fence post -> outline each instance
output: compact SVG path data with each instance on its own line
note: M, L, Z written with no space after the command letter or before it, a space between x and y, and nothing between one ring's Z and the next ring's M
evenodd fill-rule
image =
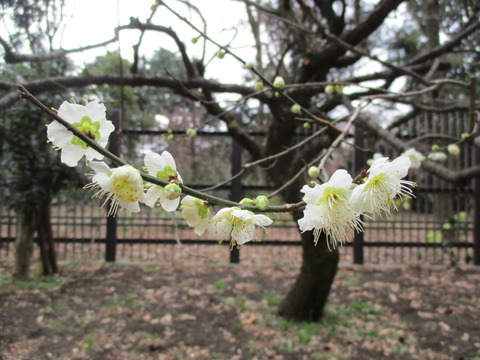
M474 226L473 237L473 249L474 253L473 255L474 265L480 265L480 177L476 177L474 180L474 215L473 222ZM480 148L475 145L473 157L474 164L480 164ZM480 136L480 128L477 132L477 136Z
M353 167L355 176L362 171L365 165L365 154L363 150L364 146L364 129L363 129L357 125L354 132L354 145L355 143L353 162ZM364 232L354 234L353 248L353 252L354 264L364 264Z
M234 175L241 171L242 165L242 156L241 154L242 148L240 144L232 138L232 144L231 167L231 174ZM240 201L244 196L244 192L243 192L241 176L240 176L232 180L230 190L230 199L233 201ZM232 247L230 254L230 263L240 263L240 253L238 247Z
M117 218L113 216L108 216L107 219L106 240L106 244L105 259L108 262L115 262L116 258L117 232ZM115 127L115 131L111 133L109 140L109 145L108 147L109 151L118 156L119 154L119 147L121 127L121 123L122 113L120 109L112 109L110 115L113 123Z

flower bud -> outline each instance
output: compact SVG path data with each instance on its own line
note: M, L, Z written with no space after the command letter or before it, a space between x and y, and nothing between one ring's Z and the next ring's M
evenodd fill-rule
M195 137L197 135L197 131L196 130L192 128L188 128L186 131L186 135L190 137Z
M471 135L468 133L462 133L461 135L461 139L466 139L470 137Z
M254 202L254 200L250 198L243 198L240 202L240 204L244 205L253 206Z
M447 150L451 155L456 156L460 154L460 149L458 145L456 144L449 144L447 148Z
M311 126L310 122L304 122L303 124L303 128L306 129L310 129L311 127Z
M301 112L301 106L298 104L294 104L293 106L292 104L291 111L296 114L300 114Z
M428 155L428 159L432 161L437 161L442 162L440 161L445 161L447 160L447 156L445 153L441 152L433 152Z
M320 169L316 166L310 166L308 169L308 176L312 178L318 178L320 174Z
M274 87L275 87L281 90L283 90L285 87L285 82L283 78L279 76L276 76L273 83Z
M267 197L263 195L260 195L256 197L255 202L255 206L260 210L265 210L267 209L269 205L269 201Z
M227 52L223 49L220 49L217 53L217 58L222 59L225 57L226 53Z
M166 185L163 190L164 190L165 197L170 200L173 200L180 196L180 195L182 192L181 188L176 184L175 183L171 183L167 185Z
M259 81L257 81L254 86L254 90L257 92L262 91L264 87L263 82Z
M340 94L344 93L343 92L344 86L340 84L336 84L338 85L335 85L335 91Z
M254 66L252 62L246 62L245 64L245 68L250 70L253 69Z
M192 37L191 42L192 44L196 44L198 42L199 38L200 37Z
M445 230L449 230L453 227L452 226L449 222L445 222L442 226L443 229Z
M334 93L335 91L335 86L333 85L327 85L325 88L325 93L329 95Z
M458 214L454 215L454 219L457 221L461 222L465 222L467 219L467 213L464 211L459 212Z
M439 151L440 149L439 145L435 144L433 146L432 144L431 150L435 152L435 151Z

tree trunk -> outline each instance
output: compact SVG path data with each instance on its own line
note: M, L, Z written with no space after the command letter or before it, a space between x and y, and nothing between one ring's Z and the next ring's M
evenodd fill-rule
M45 202L40 208L40 211L38 215L39 219L37 229L38 238L38 242L40 249L40 255L42 263L43 270L43 274L47 276L53 274L58 273L58 268L52 232L51 225L50 210L50 206L49 202Z
M28 279L30 272L30 265L33 249L33 236L35 231L36 225L35 212L30 208L16 209L17 220L16 233L16 238L13 279L18 280L23 280Z
M302 264L300 272L294 284L285 298L280 305L278 311L279 315L292 320L299 321L319 321L322 317L323 313L333 281L337 272L339 259L339 254L337 250L331 251L327 248L326 238L321 235L316 246L314 243L312 230L301 234L302 242ZM298 220L300 214L296 214L295 220Z

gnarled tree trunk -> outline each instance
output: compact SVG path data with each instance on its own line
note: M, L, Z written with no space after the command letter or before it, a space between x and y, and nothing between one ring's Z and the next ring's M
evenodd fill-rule
M16 210L17 221L16 228L16 239L15 248L14 267L13 278L16 280L23 280L28 279L30 272L30 266L34 243L33 241L33 237L36 227L37 222L35 210L32 208L26 207Z
M315 246L312 231L301 233L302 243L302 265L296 281L280 305L278 310L278 314L286 318L298 321L317 321L321 319L333 281L337 272L339 259L339 254L337 250L330 251L327 247L327 241L322 235ZM300 214L294 214L295 220L298 220Z
M40 208L40 211L38 215L39 219L37 229L38 240L38 244L40 248L40 255L42 263L43 270L43 274L47 276L53 274L58 273L58 268L55 249L54 244L51 224L50 209L50 202L44 202Z

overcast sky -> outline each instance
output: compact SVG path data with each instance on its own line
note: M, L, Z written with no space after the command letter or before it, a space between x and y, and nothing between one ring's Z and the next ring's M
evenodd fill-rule
M129 17L136 17L143 21L147 19L151 12L152 0L67 0L69 19L66 24L61 43L64 48L69 49L101 42L110 39L114 36L114 28L119 25L129 24ZM253 51L243 50L247 45L254 45L249 32L240 30L235 34L231 27L238 29L238 24L240 17L245 16L244 4L237 1L217 1L197 0L192 2L201 9L208 24L208 33L220 43L226 44L235 36L234 45L249 56L253 56ZM160 6L152 21L155 25L170 26L176 30L180 38L186 43L189 53L200 56L202 47L199 41L195 46L190 40L198 33ZM174 51L179 49L169 37L153 32L147 32L142 42L141 53L148 56L161 47ZM239 82L242 77L242 71L227 70L233 66L237 70L241 69L237 61L228 56L222 60L214 59L214 64L210 68L218 70L225 69L222 73L222 78L228 77L228 82ZM121 33L120 42L109 46L109 51L117 51L120 43L122 56L130 60L132 59L132 45L137 43L140 31L128 30ZM95 57L105 53L105 47L96 50L86 51L75 56L75 61L79 64L93 61ZM187 12L177 1L170 0L169 4L181 13L181 15L192 19L197 25L201 24L195 14ZM216 47L211 46L207 48L207 61L216 51ZM216 74L206 74L212 76Z

